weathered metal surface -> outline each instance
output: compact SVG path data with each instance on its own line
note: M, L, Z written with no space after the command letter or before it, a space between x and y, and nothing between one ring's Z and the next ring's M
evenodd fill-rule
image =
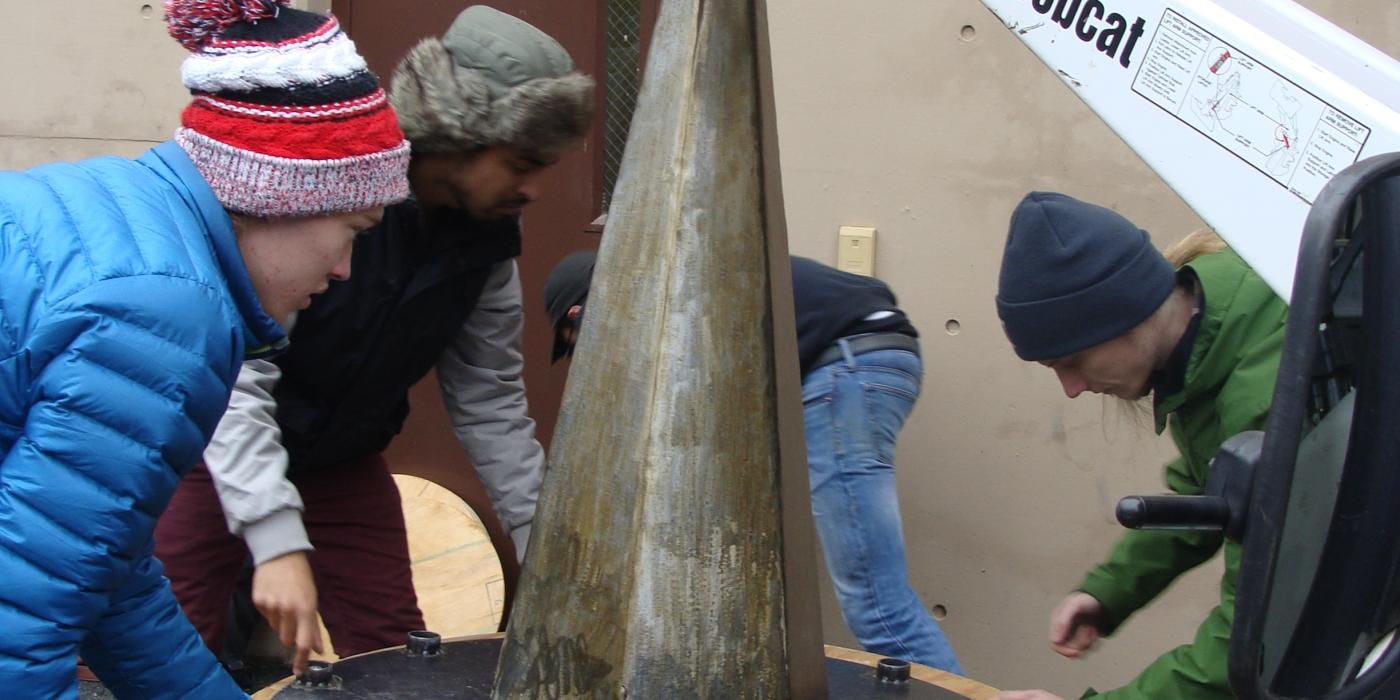
M792 699L826 698L827 692L818 583L819 567L815 528L810 503L810 492L792 286L775 102L767 0L754 0L755 42L762 151L763 193L763 212L768 251L781 496L781 503L793 505L781 509L789 688Z
M521 587L498 672L496 698L599 697L787 698L789 694L780 489L768 244L765 240L753 10L750 0L666 0L662 7L564 401ZM810 508L805 492L798 507Z
M446 641L442 656L416 659L405 655L403 649L391 649L354 657L337 662L333 670L339 681L336 688L310 688L288 685L266 695L277 700L399 700L413 699L470 700L488 698L494 661L501 648L501 638ZM968 697L917 677L898 685L878 682L875 668L852 661L833 657L821 659L826 676L830 678L830 698L844 700L875 700L898 697L908 700L961 700ZM735 695L735 698L764 696ZM650 697L632 694L628 697ZM265 697L261 692L254 699Z

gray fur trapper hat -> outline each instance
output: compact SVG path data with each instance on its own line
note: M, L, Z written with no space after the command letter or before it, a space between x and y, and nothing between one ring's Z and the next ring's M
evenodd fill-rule
M519 19L481 4L462 11L442 38L425 39L410 50L394 72L389 97L403 131L417 153L469 152L483 147L504 146L546 153L559 152L587 134L593 115L593 79L578 72L565 49L546 33Z

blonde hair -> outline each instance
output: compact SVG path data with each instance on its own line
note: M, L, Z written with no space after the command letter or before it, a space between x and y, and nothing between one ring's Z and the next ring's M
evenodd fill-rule
M1203 256L1226 249L1228 245L1219 235L1209 228L1203 228L1192 232L1163 250L1162 254L1173 268L1177 269ZM1150 395L1136 399L1119 399L1118 403L1123 415L1136 424L1142 425L1149 424L1152 413Z
M1228 247L1225 241L1210 228L1202 228L1191 233L1164 249L1162 254L1173 268L1177 269L1204 255L1221 251Z

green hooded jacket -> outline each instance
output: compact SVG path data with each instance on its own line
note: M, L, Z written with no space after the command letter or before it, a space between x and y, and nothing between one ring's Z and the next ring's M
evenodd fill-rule
M1205 309L1187 364L1183 389L1171 396L1157 397L1155 411L1157 433L1168 427L1181 456L1166 466L1165 483L1176 494L1202 494L1207 481L1209 463L1224 440L1246 430L1263 430L1269 410L1282 348L1287 306L1234 252L1227 250L1199 257L1186 265L1196 274L1204 293ZM1211 559L1224 542L1226 572L1221 579L1221 600L1200 626L1192 643L1175 648L1158 658L1128 685L1102 694L1085 694L1105 700L1223 700L1234 697L1228 685L1227 658L1241 548L1218 533L1130 531L1117 543L1107 561L1090 571L1078 589L1096 598L1106 610L1107 635L1171 584L1181 574Z

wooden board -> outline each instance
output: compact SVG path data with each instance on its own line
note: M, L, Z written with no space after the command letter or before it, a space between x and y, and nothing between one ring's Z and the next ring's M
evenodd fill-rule
M492 633L498 629L504 604L504 587L501 563L484 526L473 510L460 498L441 486L418 477L395 474L394 478L400 490L403 502L415 588L427 627L446 638Z
M415 590L427 627L447 638L493 633L498 630L504 605L504 582L501 563L480 518L463 500L442 486L418 477L395 474L394 479L400 491L409 543L409 551ZM323 623L321 629L325 653L313 654L313 658L331 661L338 659ZM253 645L258 648L276 648L280 645L264 626L258 629L262 636Z
M919 664L911 664L911 677L962 695L972 700L988 700L997 694L998 690L973 680L952 674ZM882 656L860 651L826 644L825 651L828 658L844 660L875 668Z
M494 659L500 649L500 633L458 638L444 642L445 657L437 658L437 666L422 664L428 659L410 659L390 650L371 651L343 662L336 670L346 672L347 686L335 691L351 697L484 697L494 670ZM828 677L833 680L832 699L863 699L874 696L940 697L963 697L974 700L990 700L997 690L972 680L915 664L909 667L915 682L905 689L880 689L868 685L875 675L851 676L848 668L873 668L879 661L878 655L826 645ZM252 700L272 700L285 689L293 697L304 697L308 690L286 689L294 681L288 677L254 695ZM455 690L445 692L445 686Z

